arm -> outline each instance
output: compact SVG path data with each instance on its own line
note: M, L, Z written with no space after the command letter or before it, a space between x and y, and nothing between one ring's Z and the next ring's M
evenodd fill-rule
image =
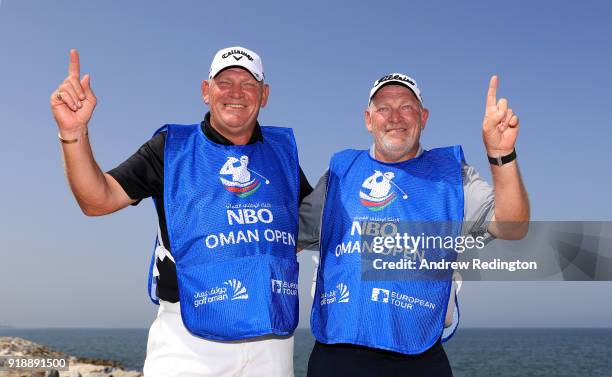
M491 166L494 187L495 211L488 229L491 234L502 239L522 239L527 233L530 214L529 202L526 191L521 178L517 161L515 160L501 166ZM493 76L490 81L486 103L486 109L483 124L483 139L487 153L490 157L506 156L514 150L519 128L519 119L508 106L508 101L503 98L497 101L496 94L498 83L498 76Z
M449 327L453 324L454 313L456 304L456 299L455 301L456 296L458 284L456 277L456 271L453 275L451 288L449 300L447 306L446 314L444 324L445 329Z
M69 75L51 96L50 103L52 112L58 127L64 161L64 167L68 182L77 202L85 214L89 216L103 215L114 212L135 202L125 192L115 179L109 175L102 172L95 160L87 135L87 126L93 113L97 100L90 86L90 76L86 75L80 80L80 71L79 56L77 50L71 50L70 55Z
M299 208L299 222L298 245L298 252L304 249L315 250L319 250L319 241L321 220L322 212L326 194L327 186L328 172L326 171L320 179L312 193L305 197Z

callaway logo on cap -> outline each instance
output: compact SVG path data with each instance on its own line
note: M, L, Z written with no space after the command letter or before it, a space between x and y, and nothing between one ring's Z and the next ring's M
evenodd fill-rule
M391 84L397 84L402 85L410 89L421 103L422 104L423 102L420 91L415 80L408 76L400 73L393 73L382 77L374 82L374 84L370 92L369 101L371 102L372 98L380 88L386 85Z
M218 51L212 61L209 73L209 79L213 78L221 71L227 68L234 67L240 67L249 71L257 81L263 81L264 75L261 58L254 52L248 49L238 46L221 49Z

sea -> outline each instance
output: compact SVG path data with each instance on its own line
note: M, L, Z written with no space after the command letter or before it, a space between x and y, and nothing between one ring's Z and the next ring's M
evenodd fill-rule
M454 377L544 377L612 377L612 329L468 329L458 329L454 337L444 345L453 369ZM118 361L127 369L142 370L146 349L147 329L0 329L0 336L18 336L47 346L70 355L95 358L109 359ZM294 363L295 377L304 377L306 373L308 358L315 341L308 329L297 329L295 336Z

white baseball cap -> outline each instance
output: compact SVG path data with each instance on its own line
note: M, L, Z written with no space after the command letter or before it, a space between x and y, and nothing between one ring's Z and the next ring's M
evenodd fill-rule
M397 84L402 85L410 89L415 95L421 104L423 104L423 102L420 91L415 80L409 76L399 73L392 73L382 77L375 81L369 95L369 101L370 103L373 97L379 89L386 85L391 84Z
M241 46L235 46L219 50L214 57L209 72L209 79L213 78L224 69L232 67L240 67L249 71L257 81L264 81L264 73L261 58L254 52Z

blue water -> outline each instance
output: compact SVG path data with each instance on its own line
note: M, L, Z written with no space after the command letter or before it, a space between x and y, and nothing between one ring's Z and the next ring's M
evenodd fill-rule
M578 377L612 377L612 329L460 329L455 336L445 347L456 377L529 377L533 376ZM0 336L19 336L72 355L116 360L122 363L127 369L142 370L146 349L147 329L0 329ZM308 358L314 342L309 330L297 330L295 338L295 377L304 377Z

